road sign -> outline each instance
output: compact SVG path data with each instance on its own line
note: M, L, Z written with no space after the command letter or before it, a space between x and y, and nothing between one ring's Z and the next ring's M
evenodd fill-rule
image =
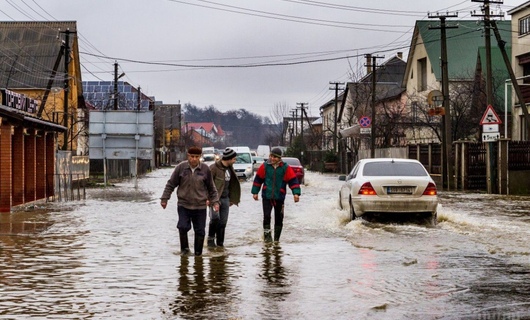
M491 105L488 105L486 110L480 122L480 125L482 125L501 124L502 123L499 117Z
M497 124L489 125L491 124L487 124L483 125L483 132L488 132L490 133L499 132L499 125Z
M360 134L371 134L371 127L369 128L360 128Z
M482 133L482 141L485 142L492 142L496 141L500 139L500 135L499 132L494 132L492 133Z
M371 127L371 118L366 116L362 116L359 120L359 125L363 128L367 128Z

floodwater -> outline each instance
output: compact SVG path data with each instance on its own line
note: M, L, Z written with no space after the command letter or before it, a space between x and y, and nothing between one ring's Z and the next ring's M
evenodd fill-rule
M160 207L158 199L172 169L159 169L140 179L136 190L134 181L128 181L103 189L90 189L86 201L44 204L0 216L0 319L426 319L530 319L530 197L501 196L472 193L440 192L439 224L435 227L414 223L383 223L348 220L348 212L338 210L337 199L340 182L336 176L307 172L300 202L295 204L290 196L287 201L283 235L279 244L265 245L262 240L261 203L253 200L250 194L250 182L242 183L243 198L240 206L231 208L224 249L205 249L203 257L180 257L175 195L165 211Z

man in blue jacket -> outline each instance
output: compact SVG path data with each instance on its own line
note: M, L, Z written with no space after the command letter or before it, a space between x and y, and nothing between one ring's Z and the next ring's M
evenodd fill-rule
M294 198L294 203L298 202L301 194L300 184L293 169L281 160L282 152L280 148L273 148L269 155L269 159L260 166L256 173L251 191L253 195L254 200L258 201L258 194L261 188L262 197L264 238L265 242L272 242L271 229L271 213L274 208L274 241L279 241L283 226L284 210L284 205L286 194L287 184L292 191Z

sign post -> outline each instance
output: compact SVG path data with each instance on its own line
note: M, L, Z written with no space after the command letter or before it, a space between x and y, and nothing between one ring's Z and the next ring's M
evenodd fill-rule
M488 193L492 194L496 190L497 182L497 159L495 149L495 142L500 139L499 126L502 123L499 117L491 105L488 105L479 124L483 126L482 135L482 142L488 142L487 149L488 156L487 157L488 161L487 168L487 185Z

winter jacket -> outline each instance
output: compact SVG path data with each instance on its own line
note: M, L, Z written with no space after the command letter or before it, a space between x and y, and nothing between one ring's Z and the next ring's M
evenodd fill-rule
M262 198L264 199L285 200L287 185L288 185L294 195L296 194L300 195L301 191L299 182L293 169L287 164L282 161L279 162L278 167L274 168L272 164L268 161L265 161L259 168L256 173L251 191L252 194L258 194L261 188L262 190Z
M219 198L217 190L213 182L213 178L210 169L206 164L202 163L193 171L191 169L188 161L183 161L176 166L169 180L168 180L160 200L166 200L170 199L171 195L175 188L177 188L177 193L178 205L192 210L199 209L204 209L207 207L206 203L208 199L211 205L218 202Z
M220 159L211 164L210 169L212 173L213 179L218 192L220 198L225 188L228 187L230 203L237 205L240 203L241 191L241 187L237 176L233 166L224 167ZM230 175L229 185L227 186L226 185L225 174L227 173L224 171L228 171Z

